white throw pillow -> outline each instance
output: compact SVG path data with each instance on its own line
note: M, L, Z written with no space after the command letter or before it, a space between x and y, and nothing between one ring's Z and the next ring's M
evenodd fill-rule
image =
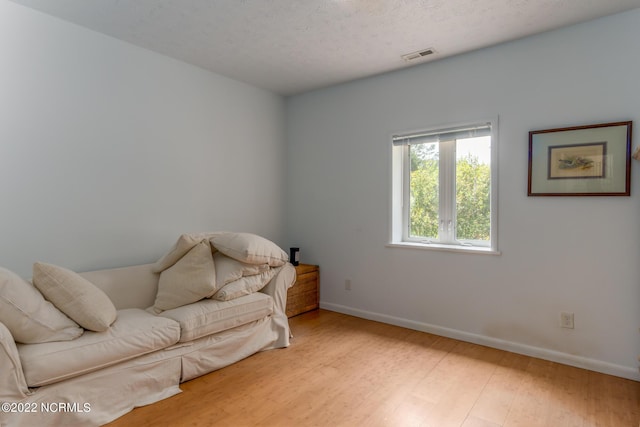
M24 280L14 273L4 268L0 268L0 320L12 334L14 340L21 343L28 344L56 341L68 341L76 338L83 334L83 329L57 309L54 305L44 299L43 295L30 283Z
M43 295L65 314L84 328L92 331L101 332L107 330L117 317L116 308L104 292L87 280L70 270L50 264L36 262L33 267L33 283L41 291Z
M261 274L262 272L266 271L270 268L268 264L251 264L243 263L227 256L218 251L213 254L213 257L216 269L216 277L217 287L219 288L233 281L240 279L241 277Z
M288 255L279 247L274 243L260 236L249 233L238 233L227 232L216 235L210 239L211 243L217 250L230 257L244 263L253 264L267 264L272 267L278 267L284 265L288 260Z
M163 271L160 275L158 286L158 290L153 308L153 311L157 314L163 311L172 309L201 300L212 295L216 290L216 273L210 246L208 241L204 240L197 244L171 267Z
M212 298L213 299L221 301L229 301L258 291L264 287L271 279L280 268L273 268L258 275L246 276L227 284L214 294Z

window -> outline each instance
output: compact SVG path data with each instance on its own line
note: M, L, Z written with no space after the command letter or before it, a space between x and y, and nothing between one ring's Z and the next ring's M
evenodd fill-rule
M397 244L441 248L497 252L496 221L496 146L494 121L484 121L462 125L434 129L392 137L392 233L391 244Z

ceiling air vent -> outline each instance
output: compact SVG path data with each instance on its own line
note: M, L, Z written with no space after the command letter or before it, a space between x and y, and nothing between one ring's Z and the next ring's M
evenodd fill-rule
M420 51L415 52L407 54L401 56L404 61L408 62L422 58L431 55L435 53L435 50L432 48L428 48Z

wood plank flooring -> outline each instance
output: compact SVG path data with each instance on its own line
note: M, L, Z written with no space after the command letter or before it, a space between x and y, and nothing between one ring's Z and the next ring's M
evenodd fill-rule
M492 427L506 426L571 426L640 427L640 383L529 357L323 310L292 317L290 323L294 337L289 348L259 353L231 366L182 384L183 393L160 402L136 409L108 426L434 426Z

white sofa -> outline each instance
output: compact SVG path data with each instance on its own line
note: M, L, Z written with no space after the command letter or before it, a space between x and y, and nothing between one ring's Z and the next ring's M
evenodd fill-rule
M178 393L180 383L229 365L262 350L288 347L290 332L285 312L287 289L295 283L295 268L289 262L274 268L272 278L261 290L226 301L206 298L156 315L150 310L157 298L160 274L155 263L79 274L105 293L118 311L116 320L103 332L84 331L81 336L70 340L28 344L16 343L9 329L0 322L0 426L67 425L103 425L139 406L147 405Z

